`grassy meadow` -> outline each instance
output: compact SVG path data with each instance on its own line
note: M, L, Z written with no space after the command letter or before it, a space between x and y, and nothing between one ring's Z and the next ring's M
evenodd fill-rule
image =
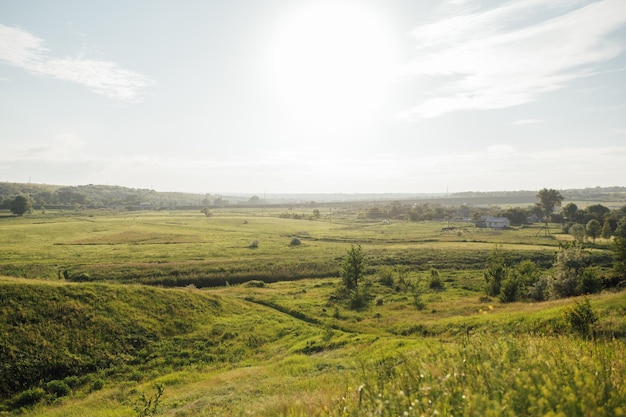
M433 415L478 416L559 416L626 416L626 292L609 290L586 298L506 303L485 295L483 273L488 256L497 244L515 261L531 259L548 274L560 242L570 240L555 224L548 238L538 225L499 231L476 228L470 223L381 221L361 219L356 208L347 206L317 218L301 208L302 219L280 218L285 209L213 209L210 216L190 211L113 212L108 210L49 212L20 217L0 216L0 414L32 416L429 416ZM339 296L341 263L352 243L361 245L368 265L363 287L371 295L366 307L355 309ZM581 337L569 326L564 313L587 299L598 318L592 338ZM592 247L592 261L603 271L611 266L609 242L598 239ZM442 284L434 289L427 284L432 268L439 272Z

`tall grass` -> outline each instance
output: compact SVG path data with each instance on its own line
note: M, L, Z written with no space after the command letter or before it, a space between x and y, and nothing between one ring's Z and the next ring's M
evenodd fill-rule
M359 388L347 393L345 401L338 402L330 414L345 416L432 416L436 415L473 416L618 416L626 413L626 343L622 340L587 340L562 336L552 337L493 335L476 335L463 339L459 344L433 345L432 349L413 355L393 357L364 364L360 378L354 384Z

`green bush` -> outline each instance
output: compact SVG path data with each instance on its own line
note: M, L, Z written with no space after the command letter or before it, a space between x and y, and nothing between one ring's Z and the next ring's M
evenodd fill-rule
M545 276L540 276L534 283L529 285L526 289L526 295L530 300L539 302L547 300L548 294L548 278Z
M437 290L441 290L445 287L440 277L438 269L432 268L430 271L429 287L432 289Z
M378 274L378 280L380 284L388 287L392 287L394 284L394 271L391 267L387 266L383 266L380 270Z
M18 394L13 398L12 403L13 408L19 408L32 405L40 401L45 395L45 391L41 388L34 388L22 392Z
M104 387L105 383L103 379L96 379L92 384L90 390L93 391L98 391L102 389Z
M514 302L518 300L520 285L519 281L514 276L510 276L503 280L501 284L501 291L499 295L500 301L504 303Z
M301 240L299 238L295 237L291 239L290 246L297 246L301 245Z
M588 298L585 298L582 302L577 302L572 306L567 309L564 313L564 318L568 325L577 333L584 337L589 338L593 335L593 326L598 319L598 318L592 307Z
M71 389L69 385L65 382L60 380L53 380L46 383L45 389L48 393L53 395L57 397L61 397L69 395L71 393Z
M602 290L603 282L598 269L595 267L587 267L583 272L580 282L579 294L591 294L599 292Z

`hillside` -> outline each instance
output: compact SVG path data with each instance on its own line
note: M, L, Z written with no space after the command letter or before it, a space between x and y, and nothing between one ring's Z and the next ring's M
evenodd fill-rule
M200 365L208 369L218 369L266 359L289 351L294 346L318 334L320 329L286 315L277 315L266 308L234 298L208 294L193 289L167 290L137 286L56 283L0 278L0 353L3 359L0 364L0 398L7 407L28 405L29 396L15 394L23 391L33 394L34 388L43 387L42 396L55 397L59 386L67 385L71 392L89 392L124 381L140 381ZM36 402L40 398L36 395L31 400ZM262 322L262 333L257 332Z
M621 407L626 389L622 377L626 360L623 339L626 329L623 312L624 292L594 297L593 304L600 317L598 340L592 343L567 336L561 317L570 300L530 305L491 306L450 293L457 306L442 300L436 292L426 296L433 311L416 312L396 291L379 289L388 302L360 312L327 302L336 285L324 280L266 285L256 283L206 292L192 288L173 290L127 285L55 283L1 277L1 354L2 408L31 416L139 416L143 398L156 399L156 385L164 388L157 415L180 416L228 416L248 413L265 416L334 415L369 416L380 394L398 411L407 404L396 394L401 390L410 395L412 387L429 387L432 406L425 403L414 409L433 410L452 406L463 407L454 392L472 393L474 399L484 399L467 405L487 411L503 400L493 396L495 387L514 386L516 395L538 395L538 411L561 407L598 412L598 407ZM445 374L467 364L476 368L464 381ZM534 394L530 379L543 386L544 377L553 383ZM526 380L513 371L523 365ZM410 378L417 371L423 373L419 382ZM602 363L611 363L613 373L608 374ZM525 407L520 396L511 406ZM369 387L359 395L358 384ZM588 359L579 363L583 351Z
M112 207L138 209L180 209L196 207L252 206L264 205L285 206L321 203L342 203L404 201L439 204L449 206L466 204L473 205L533 205L536 201L537 191L522 190L517 191L469 192L445 194L398 193L391 194L273 194L262 197L236 194L161 192L149 189L137 189L120 186L98 185L91 184L87 185L63 186L58 185L0 182L0 209L8 209L9 201L19 194L29 195L36 208L72 208L76 206L92 208ZM624 203L626 199L626 187L597 187L593 188L559 190L566 201L593 202L611 202Z

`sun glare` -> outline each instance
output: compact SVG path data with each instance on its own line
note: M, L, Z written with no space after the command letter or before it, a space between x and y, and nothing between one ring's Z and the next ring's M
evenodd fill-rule
M390 79L394 53L391 32L375 12L358 3L331 1L311 3L288 14L278 27L269 57L273 92L278 100L289 109L292 115L305 121L313 121L323 124L328 128L340 127L356 123L368 116L370 111L380 105L384 98L384 92Z

